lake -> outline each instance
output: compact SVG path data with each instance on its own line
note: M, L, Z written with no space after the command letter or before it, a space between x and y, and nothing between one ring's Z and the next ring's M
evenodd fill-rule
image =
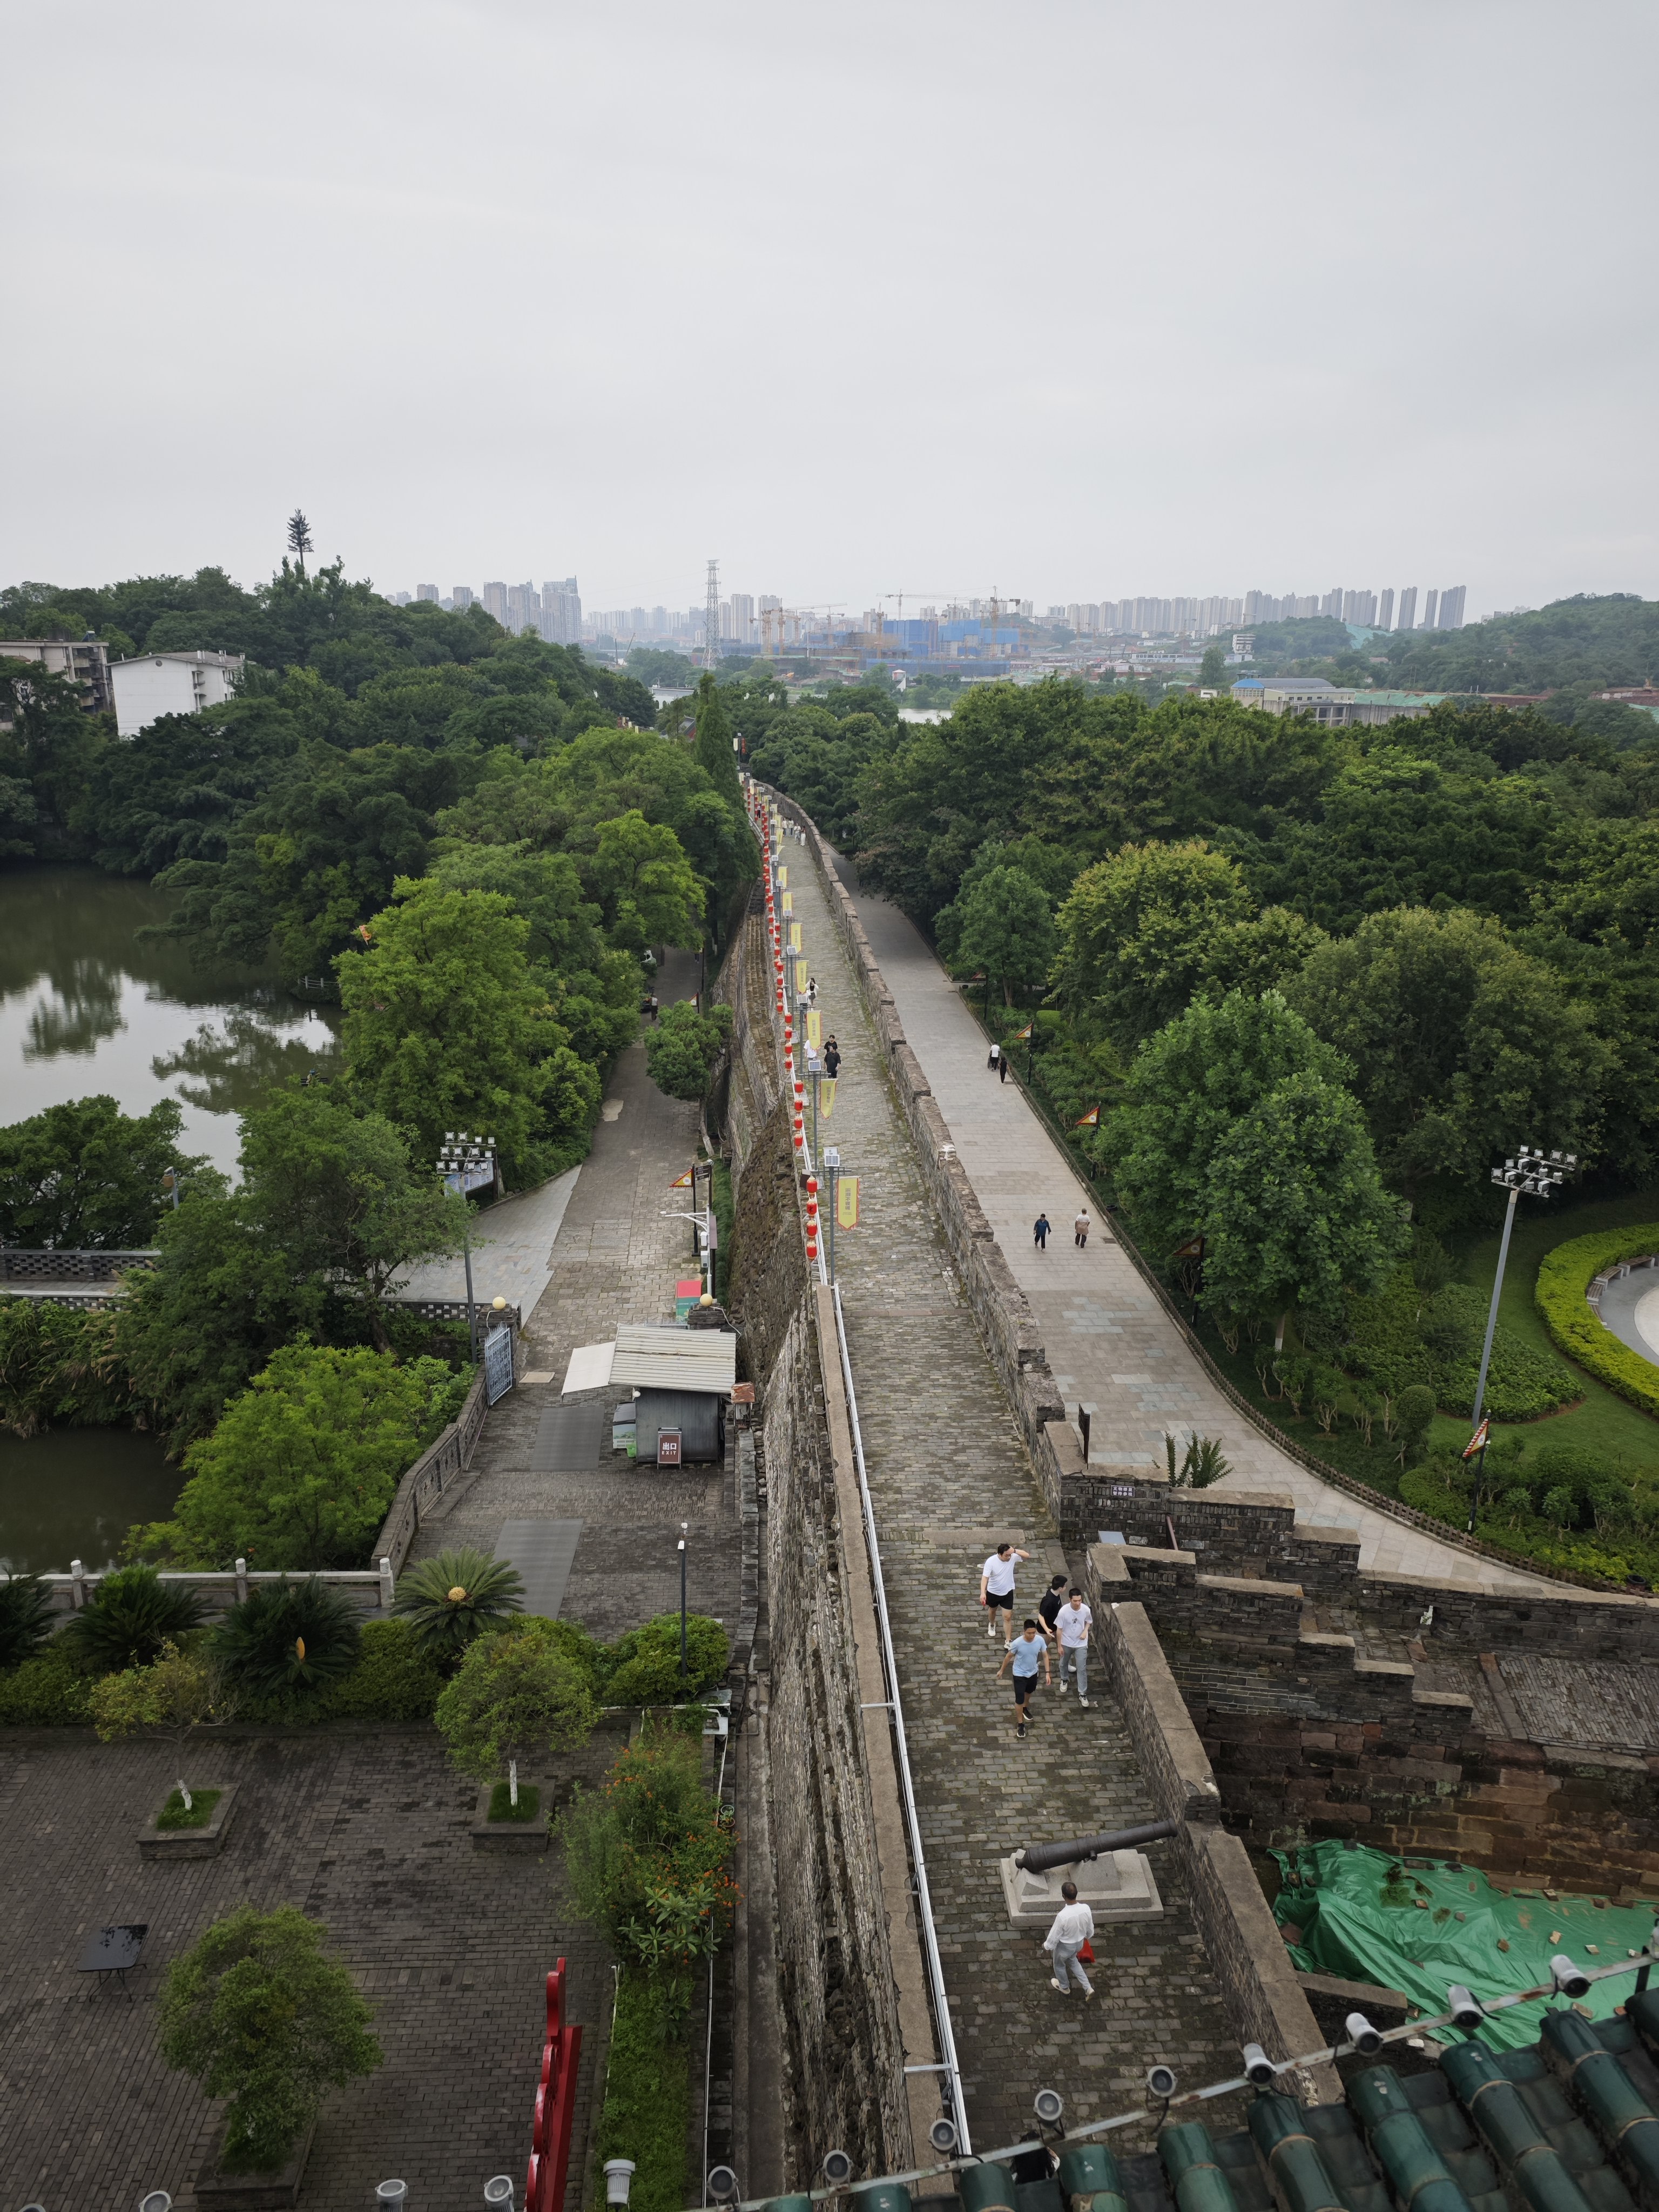
M89 867L64 866L0 870L0 1121L10 1123L60 1102L99 1093L113 1096L125 1113L142 1114L167 1097L184 1107L183 1148L234 1174L238 1152L238 1115L282 1077L331 1066L338 1010L320 1010L284 991L273 976L243 969L199 964L181 939L140 939L139 931L167 922L172 902L142 879L115 877Z
M159 1438L125 1429L56 1429L24 1440L0 1431L0 1571L67 1571L76 1557L91 1571L118 1564L119 1547L131 1523L168 1518L185 1475L182 1466L167 1463Z

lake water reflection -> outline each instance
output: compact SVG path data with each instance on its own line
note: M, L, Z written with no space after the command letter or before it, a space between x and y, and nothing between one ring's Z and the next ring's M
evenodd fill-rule
M118 1564L119 1547L131 1523L168 1518L185 1476L182 1466L167 1461L159 1438L122 1428L57 1429L24 1440L0 1431L0 1571L66 1571L76 1557L92 1571Z
M15 867L0 873L0 1123L22 1119L51 1104L100 1092L114 1096L125 1113L143 1113L167 1096L185 1107L184 1146L234 1173L238 1149L237 1115L278 1079L332 1064L337 1011L320 1012L248 969L201 966L181 939L140 939L140 929L166 922L171 902L144 882L78 866Z

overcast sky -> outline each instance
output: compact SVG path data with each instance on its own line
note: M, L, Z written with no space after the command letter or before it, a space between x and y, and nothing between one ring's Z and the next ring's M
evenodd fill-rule
M883 592L1096 599L1127 594L1469 586L1469 616L1582 590L1659 592L1654 224L1659 11L1651 0L836 0L814 7L655 0L61 0L8 16L0 181L9 216L0 580L94 581L219 562L253 583L280 557L283 518L302 504L322 555L387 589L577 575L589 606L699 601L711 554L726 588L867 606Z

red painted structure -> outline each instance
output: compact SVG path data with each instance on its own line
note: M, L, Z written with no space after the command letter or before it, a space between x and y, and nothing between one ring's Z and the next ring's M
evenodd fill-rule
M546 1978L547 2033L534 2107L532 2149L525 2190L525 2212L562 2212L569 2155L582 2033L582 2027L562 2020L567 1961L562 1957Z

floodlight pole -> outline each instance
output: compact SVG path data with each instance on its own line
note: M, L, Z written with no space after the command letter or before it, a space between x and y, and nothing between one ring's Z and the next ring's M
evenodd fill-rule
M1546 1198L1577 1164L1577 1156L1554 1152L1547 1156L1540 1151L1523 1145L1502 1167L1491 1170L1491 1181L1508 1189L1507 1204L1474 1404L1472 1435L1480 1434L1486 1388L1507 1258L1518 1198L1523 1193ZM1466 1533L1474 1534L1482 1492L1486 1444L1483 1440L1478 1450Z

